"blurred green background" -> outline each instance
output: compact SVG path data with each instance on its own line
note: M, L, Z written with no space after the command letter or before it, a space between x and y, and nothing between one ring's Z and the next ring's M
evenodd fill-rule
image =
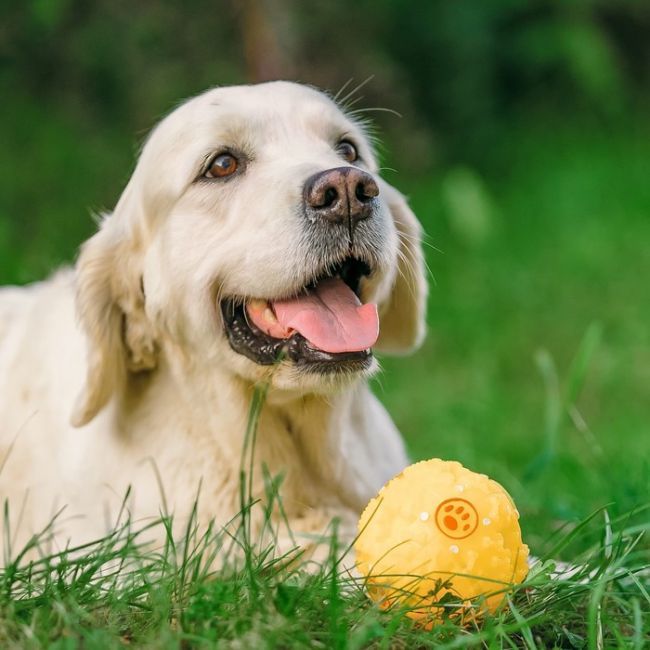
M413 457L453 457L500 480L510 489L522 512L525 534L539 552L552 529L607 505L613 517L647 501L650 490L649 414L650 358L648 279L650 272L650 3L644 0L596 1L374 0L305 2L300 0L160 2L152 0L1 0L0 21L0 283L26 283L43 277L58 265L72 261L79 243L95 229L90 213L113 207L132 169L139 144L153 124L182 99L211 86L279 78L300 80L336 92L347 82L350 90L365 81L354 108L387 109L368 112L379 129L385 177L408 195L427 232L427 255L432 274L428 343L411 359L387 359L375 387L406 437Z

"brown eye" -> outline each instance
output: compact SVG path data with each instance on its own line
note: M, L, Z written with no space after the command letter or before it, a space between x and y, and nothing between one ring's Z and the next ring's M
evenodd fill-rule
M346 140L342 140L337 146L336 150L346 161L350 162L355 162L358 158L358 153L356 147L350 142Z
M209 178L222 178L230 176L237 171L239 164L237 159L233 155L226 153L222 153L213 159L204 175Z

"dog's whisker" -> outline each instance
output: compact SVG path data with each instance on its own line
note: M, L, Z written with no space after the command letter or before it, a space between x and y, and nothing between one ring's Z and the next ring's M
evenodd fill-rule
M423 232L420 237L416 236L410 235L404 232L398 232L399 238L408 241L417 245L421 244L426 246L435 251L442 254L444 252L435 246L429 241L426 241L431 238Z
M412 263L402 251L398 250L397 253L401 264L398 264L397 269L398 274L404 281L408 288L408 290L412 300L417 301L417 297L412 282L407 275L404 269L404 267L413 278L413 267Z
M349 115L356 116L357 114L361 114L369 112L383 112L388 113L400 118L404 118L402 114L395 110L387 107L363 107L350 111L346 111Z
M357 93L374 78L374 75L371 75L361 82L349 92L344 97L339 100L339 104L345 107L346 106L346 102L350 99Z
M333 100L337 103L339 102L339 98L340 96L345 90L353 81L353 77L350 77L340 88L338 92L334 95Z
M351 114L354 112L349 110L365 98L364 97L363 95L359 95L359 96L347 102L344 107L346 114Z
M413 261L407 258L406 254L402 251L398 249L398 255L403 262L406 266L411 274L415 274L416 272ZM435 277L425 257L423 255L422 262L428 275L435 284L437 284ZM406 234L402 232L398 232L398 237L408 240ZM416 241L411 243L420 243Z

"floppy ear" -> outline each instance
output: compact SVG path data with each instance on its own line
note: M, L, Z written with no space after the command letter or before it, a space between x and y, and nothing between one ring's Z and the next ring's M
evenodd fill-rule
M420 345L425 335L426 321L427 281L422 246L422 227L401 193L383 181L380 183L381 193L386 199L396 226L399 241L398 268L394 284L389 298L379 306L380 326L380 333L376 348L380 352L402 354L412 351Z
M156 345L151 325L145 314L141 264L143 251L140 237L136 236L134 226L126 227L134 216L127 213L130 202L127 188L114 213L104 218L100 231L83 245L76 269L78 319L87 337L87 373L85 385L77 400L71 420L74 426L83 426L92 420L114 395L119 395L125 388L129 372L152 370L156 364Z

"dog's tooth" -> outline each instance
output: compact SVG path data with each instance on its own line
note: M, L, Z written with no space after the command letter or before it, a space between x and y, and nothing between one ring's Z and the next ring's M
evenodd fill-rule
M264 310L268 308L267 305L268 305L267 301L260 299L252 299L248 301L248 306L252 309L257 311L264 312Z
M276 323L277 319L274 313L270 307L266 307L263 314L264 318L270 323Z

